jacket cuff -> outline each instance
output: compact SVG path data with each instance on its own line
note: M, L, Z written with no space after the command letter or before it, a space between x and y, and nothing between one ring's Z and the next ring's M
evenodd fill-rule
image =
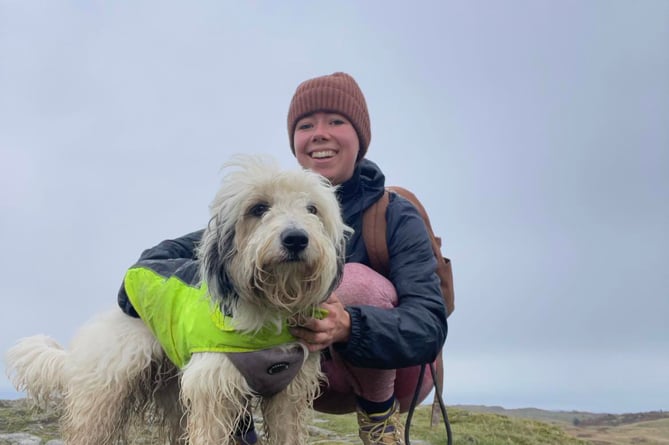
M140 318L134 307L132 305L127 295L124 284L124 282L119 290L117 300L119 306L124 313L128 315L136 318Z
M360 325L361 315L360 308L352 306L348 306L344 308L350 314L351 327L351 331L347 342L335 343L333 346L335 350L345 357L347 356L347 352L351 350L355 350L360 342L361 336L361 330Z

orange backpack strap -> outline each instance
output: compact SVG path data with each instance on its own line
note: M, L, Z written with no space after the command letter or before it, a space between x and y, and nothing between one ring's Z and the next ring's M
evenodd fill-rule
M386 213L389 201L389 192L385 191L381 198L366 210L363 215L363 224L362 231L363 241L365 245L372 269L387 277L389 273L389 255L387 247L386 232Z
M437 273L440 279L441 290L446 306L448 316L454 311L454 298L452 268L450 260L441 254L441 239L434 234L428 215L423 205L413 193L401 187L395 186L388 186L383 196L375 203L367 209L363 215L363 239L370 260L370 264L373 269L387 277L389 272L389 256L386 237L386 212L389 201L389 192L393 192L410 201L418 211L424 222L430 237L433 251L437 260Z

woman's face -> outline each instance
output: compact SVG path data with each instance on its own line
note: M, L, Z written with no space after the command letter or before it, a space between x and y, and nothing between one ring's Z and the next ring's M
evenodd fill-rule
M329 179L332 184L336 185L341 184L352 177L359 150L359 141L355 129L348 119L338 113L322 112L317 112L300 119L297 123L294 133L294 141L295 153L298 163L303 167L320 174Z

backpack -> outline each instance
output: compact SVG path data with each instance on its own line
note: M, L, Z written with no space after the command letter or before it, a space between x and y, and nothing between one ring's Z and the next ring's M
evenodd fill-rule
M453 279L450 259L443 257L441 253L441 239L434 234L426 211L424 207L413 193L403 188L395 186L388 186L382 197L364 212L362 234L365 247L367 251L372 269L387 277L389 272L389 256L386 239L386 212L389 202L389 193L395 193L410 201L418 211L424 221L431 240L432 246L437 262L437 274L440 279L441 290L447 309L447 317L454 311L454 302Z
M380 199L363 212L362 233L363 241L367 251L372 269L388 278L389 271L389 256L386 237L386 212L389 202L389 193L395 193L410 201L418 211L425 223L437 262L437 274L440 279L441 292L445 302L448 318L454 309L454 296L452 271L450 259L443 257L441 250L441 238L436 236L433 231L426 211L424 207L413 193L401 187L395 186L388 186ZM441 409L450 445L451 441L450 426L441 395L443 384L443 359L441 350L436 359L436 370L431 367L436 394L432 403L431 427L438 422L439 409ZM410 417L408 417L406 431L408 436Z

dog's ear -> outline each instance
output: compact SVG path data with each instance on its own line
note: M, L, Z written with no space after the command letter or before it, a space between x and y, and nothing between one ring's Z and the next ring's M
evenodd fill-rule
M207 285L209 293L212 299L221 306L221 310L225 313L229 313L229 308L234 304L234 300L237 298L234 286L227 271L232 252L234 248L234 228L228 231L219 230L220 226L216 218L212 218L207 228L204 232L201 245L198 250L198 254L200 265L201 276Z

